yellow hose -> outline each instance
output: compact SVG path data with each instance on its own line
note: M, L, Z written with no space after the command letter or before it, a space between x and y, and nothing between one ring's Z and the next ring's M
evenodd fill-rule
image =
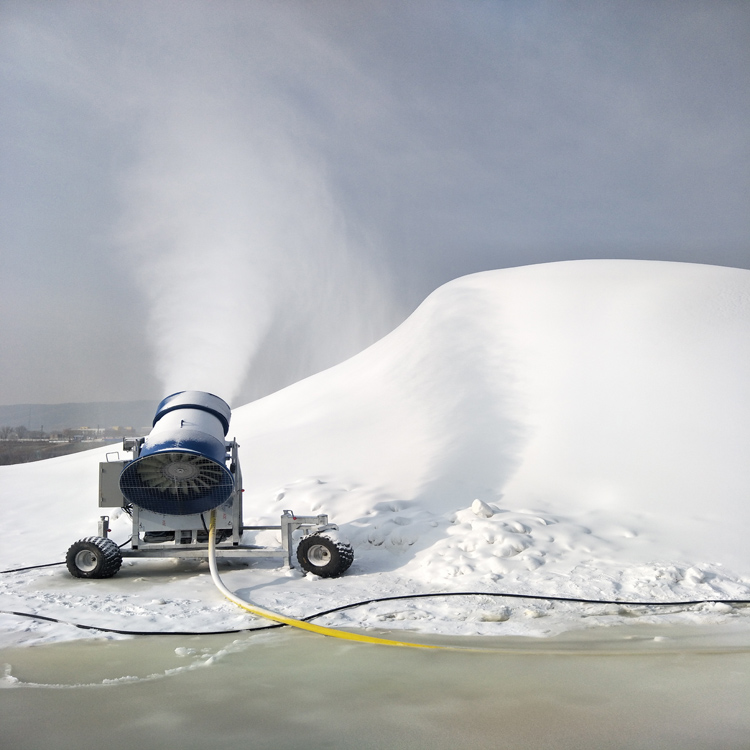
M264 618L300 629L335 638L365 643L412 648L468 652L497 653L511 653L515 655L576 656L653 656L659 654L649 650L593 650L585 651L577 649L520 649L516 647L510 648L484 648L432 645L399 641L363 635L316 625L300 620L288 617L243 600L228 590L221 580L218 573L215 554L215 511L211 511L209 534L209 565L213 581L221 593L229 600L248 612ZM749 649L743 648L727 651L720 648L714 649L694 649L691 653L746 653Z
M455 650L455 648L432 645L404 642L374 637L316 625L307 622L282 615L244 600L228 590L221 580L217 569L215 553L215 532L216 520L215 511L211 510L209 536L209 565L212 578L216 586L225 597L243 609L251 613L267 619L300 629L335 638L352 641L392 646L427 649Z

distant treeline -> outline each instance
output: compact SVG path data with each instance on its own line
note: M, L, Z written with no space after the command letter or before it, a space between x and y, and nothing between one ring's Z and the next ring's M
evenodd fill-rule
M102 439L109 438L114 439L122 437L135 435L136 431L133 427L79 428L67 428L48 432L41 430L30 430L24 425L15 426L1 425L0 430L0 441L11 440L21 441L26 440L66 440L71 442L89 439Z
M0 465L30 462L90 449L106 443L118 443L123 438L148 434L157 401L133 401L129 402L95 402L89 403L0 405Z
M150 427L158 400L150 401L71 403L55 404L32 404L0 405L0 425L12 425L12 430L17 430L16 425L23 425L30 435L35 433L49 435L59 434L68 429L80 429L83 425L88 429L95 430L111 426L130 427L139 434L147 434Z
M0 465L9 465L37 461L91 449L107 443L119 443L119 440L110 438L106 439L62 440L40 439L25 437L20 439L6 438L0 439Z

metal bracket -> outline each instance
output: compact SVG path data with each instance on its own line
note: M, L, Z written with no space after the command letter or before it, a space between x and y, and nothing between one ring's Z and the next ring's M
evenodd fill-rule
M104 515L99 517L98 526L98 535L106 539L110 530L109 527L109 516Z

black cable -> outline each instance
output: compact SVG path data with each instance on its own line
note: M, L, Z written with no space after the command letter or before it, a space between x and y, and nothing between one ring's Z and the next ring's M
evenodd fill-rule
M307 616L300 619L308 622L326 615L370 604L392 601L425 598L464 596L484 596L593 604L616 604L624 606L645 606L649 607L672 606L689 606L714 603L731 604L750 604L750 600L724 599L710 599L670 602L631 602L615 600L604 600L568 597L489 592L440 592L436 593L421 593L375 598L343 605ZM189 636L230 634L266 630L287 626L280 623L250 628L215 631L139 631L116 629L70 622L36 614L1 610L0 613L64 624L87 630L96 630L118 634L143 636L150 635L168 635Z
M374 603L407 599L461 596L486 596L549 601L568 602L592 604L614 604L626 606L689 606L707 603L738 604L750 604L750 600L726 599L708 599L668 602L648 602L613 600L526 594L489 592L445 592L441 593L421 593L375 598L341 606L310 616L314 618L356 607ZM306 620L309 618L300 618Z
M5 574L19 572L33 569L51 567L65 564L64 560L63 562L59 562L47 564L30 566L21 568L2 571L0 571L0 575Z
M71 622L37 614L13 611L0 610L0 614L5 614L67 625L85 630L93 630L110 633L139 636L162 635L190 636L207 635L217 635L247 632L258 630L264 630L281 627L287 627L283 624L276 624L251 628L215 631L142 631L117 629Z
M538 595L497 592L439 592L409 594L375 598L342 605L301 618L302 621L310 621L326 615L371 604L409 599L464 596L486 596L546 601L650 607L675 606L692 606L700 604L750 604L750 599L707 599L667 602L645 602L542 595ZM116 629L69 622L45 616L21 612L0 610L0 613L64 624L83 629L127 635L177 635L184 636L229 634L273 629L287 626L280 623L252 628L215 631L137 631ZM63 565L65 562L53 563L0 571L0 575L34 569ZM129 538L117 547L121 548L130 542Z

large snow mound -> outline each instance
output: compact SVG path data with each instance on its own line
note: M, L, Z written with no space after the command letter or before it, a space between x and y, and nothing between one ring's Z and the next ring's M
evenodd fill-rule
M625 599L750 598L750 556L745 538L750 515L750 271L692 264L631 261L576 261L493 271L464 277L439 288L396 330L351 360L233 412L230 432L241 444L247 522L274 522L286 507L300 514L327 512L355 547L355 563L344 578L328 581L278 570L272 562L228 570L226 582L263 604L300 615L348 601L413 591L496 591ZM251 620L217 598L202 566L137 561L109 582L76 582L59 569L2 577L0 608L63 614L66 606L89 608L88 623L150 623L156 629L217 628ZM2 569L60 559L70 542L96 532L97 465L105 449L44 462L0 469L0 505L5 538L0 554ZM534 634L554 632L578 612L559 605L518 605L478 599L470 606L423 601L357 611L329 619L331 624L402 626L449 633ZM744 609L712 606L682 611L681 617L744 617ZM6 620L18 641L44 635L33 625ZM586 622L615 622L620 611L603 608ZM127 518L113 518L113 538L127 537Z

